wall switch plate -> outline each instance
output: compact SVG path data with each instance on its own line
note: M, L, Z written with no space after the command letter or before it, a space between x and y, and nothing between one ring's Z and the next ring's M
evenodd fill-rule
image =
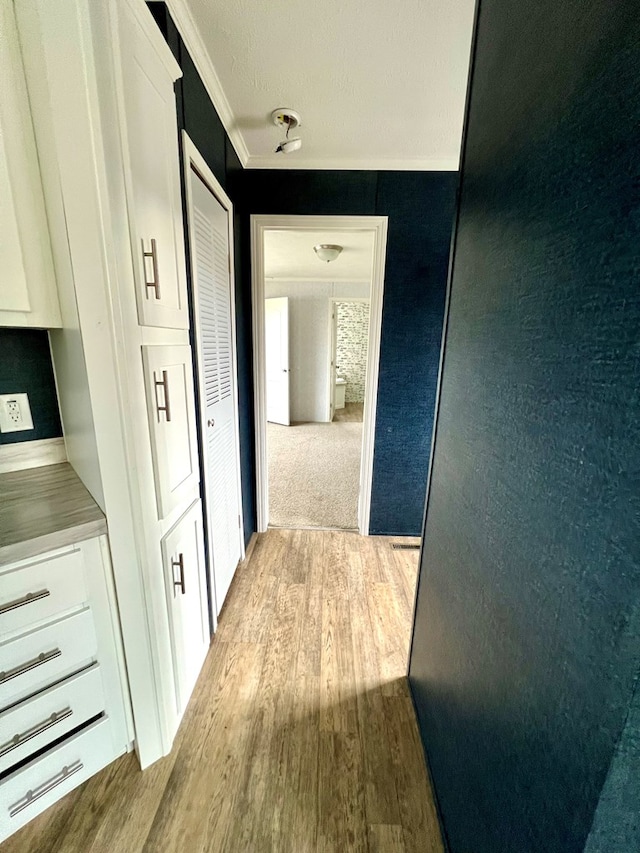
M34 428L27 393L19 393L17 394L10 394L0 395L0 432L4 433L15 432L26 430L30 430Z

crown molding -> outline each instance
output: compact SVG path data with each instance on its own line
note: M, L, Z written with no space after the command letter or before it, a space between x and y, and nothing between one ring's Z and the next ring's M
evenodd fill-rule
M165 0L168 9L199 74L242 165L245 169L249 160L249 153L243 138L238 128L234 113L224 92L222 85L213 65L199 31L185 0Z
M437 158L406 158L402 159L380 158L301 158L296 153L289 155L250 155L244 168L251 169L308 170L329 170L400 171L459 171L459 157Z

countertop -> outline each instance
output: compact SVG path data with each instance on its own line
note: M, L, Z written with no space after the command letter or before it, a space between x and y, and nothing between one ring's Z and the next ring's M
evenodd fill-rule
M0 474L0 566L33 556L106 533L107 527L105 517L69 463L56 464Z

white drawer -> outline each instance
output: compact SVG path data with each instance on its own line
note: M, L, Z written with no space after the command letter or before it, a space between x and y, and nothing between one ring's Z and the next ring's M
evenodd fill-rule
M81 550L77 549L54 557L39 557L28 564L8 571L3 570L0 576L0 636L23 629L85 602L87 598L84 576L83 555Z
M104 711L105 703L100 667L97 663L89 668L40 693L35 696L16 705L0 714L0 774L93 717Z
M0 708L4 708L81 669L96 658L96 639L91 611L88 607L80 612L0 644Z
M0 785L0 842L16 831L67 793L85 781L117 757L113 744L109 719L104 717L7 777Z

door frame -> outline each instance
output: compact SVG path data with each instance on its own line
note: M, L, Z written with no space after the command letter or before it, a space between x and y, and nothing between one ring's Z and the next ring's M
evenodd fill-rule
M369 535L374 446L385 267L387 242L388 216L255 215L250 216L251 236L252 313L256 460L257 532L266 532L268 525L268 477L264 314L265 285L264 280L264 235L266 231L275 230L316 231L320 230L363 231L374 231L374 253L370 297L370 320L363 430L358 509L359 533Z
M371 301L370 297L329 297L329 339L328 362L328 380L329 384L327 398L328 402L327 421L332 423L332 417L335 413L335 378L336 374L335 355L337 340L337 319L334 315L336 303L343 303L347 302L356 303L365 303L370 305ZM365 380L365 406L366 402L367 385ZM368 334L368 341L367 354L370 343Z
M210 608L213 631L217 629L217 607L213 565L209 508L211 504L205 466L204 437L206 433L206 411L202 403L205 397L204 380L200 367L202 343L199 319L199 302L196 289L194 270L194 257L191 222L189 213L192 207L190 172L192 168L227 212L228 222L229 270L231 294L232 387L234 411L234 430L237 450L236 461L236 473L239 501L239 529L241 561L246 557L240 451L236 317L235 270L234 261L234 215L232 202L185 130L181 131L183 159L183 171L185 198L185 220L191 284L190 296L193 321L191 326L195 345L193 353L198 415L198 440L200 445L201 473L201 488L203 499L207 570L210 595Z

